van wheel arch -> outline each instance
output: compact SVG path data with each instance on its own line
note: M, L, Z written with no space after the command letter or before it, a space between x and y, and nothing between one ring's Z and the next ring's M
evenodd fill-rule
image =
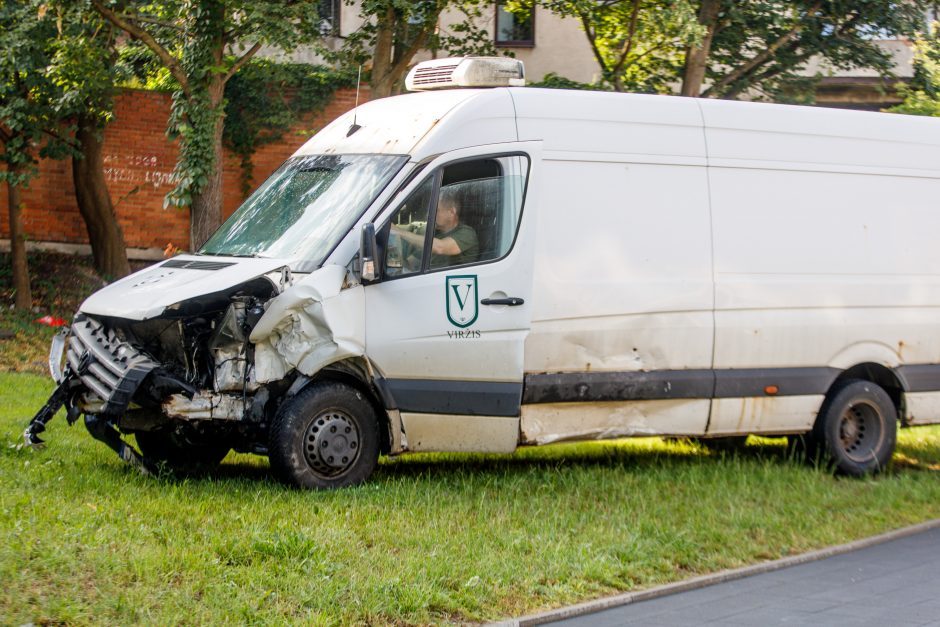
M870 362L855 365L841 372L829 387L819 408L816 421L810 431L788 436L788 456L813 464L818 463L824 454L825 446L822 421L834 398L847 386L855 382L867 382L876 385L886 394L894 408L897 418L903 427L905 412L904 386L894 370L882 364Z
M837 388L841 388L848 380L861 380L868 381L877 385L885 391L891 400L903 425L905 414L904 386L894 370L882 364L870 362L855 365L841 373L831 385L826 394L827 399L831 397Z
M390 419L387 409L383 404L374 386L368 378L366 367L357 359L338 361L318 372L305 383L301 388L296 390L294 397L315 382L331 381L343 384L356 389L361 392L371 405L378 419L379 427L380 454L388 454L391 450Z
M864 379L841 379L830 389L815 422L808 444L814 450L806 458L816 458L819 454L827 466L838 473L858 477L880 472L888 465L895 449L898 417L895 406L887 391L877 383Z

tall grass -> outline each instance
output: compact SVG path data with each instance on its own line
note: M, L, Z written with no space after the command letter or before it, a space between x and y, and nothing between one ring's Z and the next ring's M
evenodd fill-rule
M940 515L940 427L903 431L894 465L885 475L865 480L840 479L786 460L782 441L763 440L735 456L718 456L694 445L649 439L562 445L520 451L513 455L416 455L382 461L372 481L358 488L327 493L293 491L274 482L263 459L232 454L212 476L184 479L141 477L77 425L69 429L60 417L49 426L47 449L37 452L15 448L24 425L51 389L45 378L0 373L0 623L131 623L190 624L231 622L328 624L427 623L496 619L852 540Z

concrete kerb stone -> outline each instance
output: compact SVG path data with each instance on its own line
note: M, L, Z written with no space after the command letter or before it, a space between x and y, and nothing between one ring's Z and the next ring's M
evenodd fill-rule
M593 613L612 608L706 587L751 576L774 571L855 551L929 530L940 527L940 518L844 544L825 548L797 555L734 569L726 570L644 590L619 594L570 606L491 623L495 627L525 627L547 623Z

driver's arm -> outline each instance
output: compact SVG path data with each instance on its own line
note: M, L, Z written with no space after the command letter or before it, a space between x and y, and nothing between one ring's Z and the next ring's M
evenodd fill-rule
M451 237L439 238L434 237L432 241L432 254L451 256L460 254L462 251L459 245L455 239ZM421 248L424 244L424 234L418 234L393 224L391 230L405 241L412 245Z
M451 256L460 254L462 251L459 245L453 237L447 237L443 238L433 238L432 245L432 254Z
M393 233L397 234L401 239L416 247L423 247L424 241L424 233L419 234L407 229L394 224L391 227Z

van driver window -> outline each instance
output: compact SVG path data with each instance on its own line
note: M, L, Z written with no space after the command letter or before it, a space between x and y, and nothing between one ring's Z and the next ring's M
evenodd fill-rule
M409 195L392 217L390 231L387 238L385 265L386 273L390 276L413 274L421 271L424 252L424 235L427 223L431 197L436 177L431 176Z
M387 232L386 261L385 267L387 276L398 276L465 265L497 259L507 254L513 242L521 211L528 160L520 155L458 162L447 166L429 176L408 198L394 214ZM433 221L433 229L428 233L427 223ZM436 194L431 193L440 181Z

